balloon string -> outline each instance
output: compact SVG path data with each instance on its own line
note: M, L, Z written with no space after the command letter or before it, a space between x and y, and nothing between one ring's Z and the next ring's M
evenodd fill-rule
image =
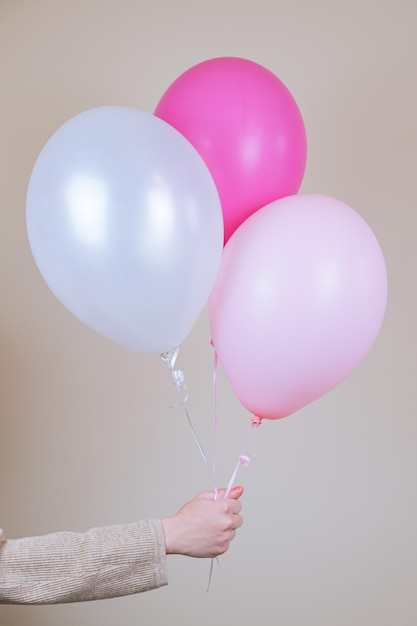
M196 432L191 420L189 413L186 407L184 405L184 409L188 422L190 428L195 442L197 446L201 456L207 468L210 472L210 468L208 460L201 443Z
M176 349L170 352L161 353L161 358L168 367L171 375L171 377L180 399L177 403L170 405L170 408L180 408L182 405L193 437L202 458L208 470L210 471L210 467L207 456L194 427L189 413L186 406L185 406L189 396L188 389L184 382L184 375L182 371L174 369L175 365L180 349L178 346Z
M212 470L215 496L215 500L219 500L219 492L217 486L216 474L217 470L217 435L218 423L217 400L217 383L218 361L218 357L217 352L214 346L213 340L210 341L214 349L213 368L213 388L214 410L214 421L213 444L213 449ZM209 592L213 572L214 558L211 559L208 581L206 592ZM216 557L216 561L219 568L221 569L221 565L219 557Z
M209 574L207 586L206 591L208 593L210 589L213 571L214 561L214 560L212 557L210 564ZM218 558L217 559L218 565L220 566Z
M213 386L214 408L214 422L213 445L213 456L212 465L213 479L215 495L216 499L220 498L219 497L216 478L217 466L217 438L218 422L217 399L217 383L218 361L218 357L217 352L214 348L213 373ZM213 341L211 342L213 346L214 347Z

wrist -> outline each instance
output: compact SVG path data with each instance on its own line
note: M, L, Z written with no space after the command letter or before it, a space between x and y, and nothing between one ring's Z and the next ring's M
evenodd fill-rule
M176 536L175 529L175 517L169 517L165 518L162 518L161 521L164 533L165 541L165 548L166 554L178 554L179 552L177 548L175 537Z

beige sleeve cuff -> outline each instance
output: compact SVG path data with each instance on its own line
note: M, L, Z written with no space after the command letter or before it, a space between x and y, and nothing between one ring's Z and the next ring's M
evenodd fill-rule
M115 597L152 590L168 583L164 537L161 520L155 519L130 524L91 529L85 533L63 532L37 537L0 541L0 603L39 604L75 602Z

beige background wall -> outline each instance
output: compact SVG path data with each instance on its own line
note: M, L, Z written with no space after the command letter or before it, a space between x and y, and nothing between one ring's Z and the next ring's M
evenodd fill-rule
M417 623L416 467L416 288L417 44L417 3L413 0L171 0L0 0L0 517L0 524L10 538L66 529L85 530L91 527L174 513L183 502L211 483L192 439L184 414L167 406L176 399L168 374L159 358L132 353L95 334L70 315L49 292L31 258L25 231L25 195L29 175L39 151L57 127L82 110L106 104L128 105L151 112L163 91L185 69L212 56L243 56L267 66L289 86L302 111L308 132L309 158L302 190L330 194L352 205L368 222L381 242L389 269L390 297L384 328L371 354L346 382L317 402L283 421L264 423L255 436L256 458L238 477L247 489L244 498L245 524L213 578L210 593L206 593L209 562L178 557L169 558L170 586L139 596L95 603L52 607L0 607L0 626L127 626L135 624L219 624L303 626L413 626ZM212 358L206 312L184 344L178 364L185 373L190 392L189 410L203 442L212 449ZM219 428L218 477L226 483L247 436L249 415L236 401L223 375L219 376Z

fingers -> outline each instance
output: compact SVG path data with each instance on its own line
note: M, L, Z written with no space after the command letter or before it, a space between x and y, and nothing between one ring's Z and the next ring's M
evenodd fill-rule
M226 489L222 489L218 490L218 499L214 491L204 491L197 494L196 499L216 500L218 505L225 515L232 515L232 528L238 528L243 524L243 519L239 514L242 509L242 505L239 499L243 493L244 490L242 486L235 486L230 492L227 498L225 498Z
M241 527L243 523L243 518L240 514L236 514L235 517L234 524L234 528L235 530Z
M211 499L209 500L218 499L224 499L226 492L226 488L222 488L217 490L218 498L216 496L216 492L212 491L202 491L198 493L195 497L197 499ZM244 490L243 486L237 486L230 490L227 499L232 499L236 500L240 498L243 494Z
M223 513L223 515L227 516L231 519L235 518L237 514L239 514L242 509L242 505L240 501L235 499L224 498L220 498L215 502L218 511Z

